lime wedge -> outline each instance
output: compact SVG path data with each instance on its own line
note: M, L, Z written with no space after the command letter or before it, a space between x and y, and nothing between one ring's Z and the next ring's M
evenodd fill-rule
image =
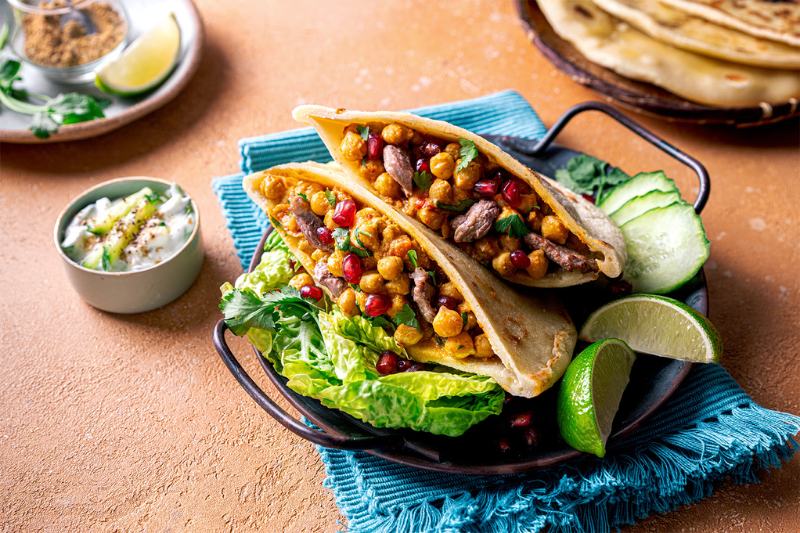
M653 295L632 295L606 304L589 316L578 335L580 339L589 342L610 338L622 339L635 351L676 359L704 363L718 362L723 350L721 337L710 321L694 309L683 303L668 297Z
M557 404L557 421L562 438L575 449L603 457L606 452L605 446L625 388L628 384L630 372L636 357L635 353L622 341L615 339L608 339L591 345L571 362L564 376L559 392Z
M170 14L167 18L139 37L129 46L124 51L118 59L101 67L96 73L95 84L104 92L121 96L132 96L146 92L158 86L170 75L178 61L180 49L180 30L173 14Z

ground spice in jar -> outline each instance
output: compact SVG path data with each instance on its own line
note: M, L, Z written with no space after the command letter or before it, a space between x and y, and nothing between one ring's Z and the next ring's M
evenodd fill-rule
M99 58L116 48L124 38L126 33L126 26L119 14L110 5L103 3L94 3L80 10L90 20L96 31L87 35L84 27L77 21L69 20L62 25L60 15L25 14L21 18L21 23L25 36L25 52L28 59L40 65L51 67L70 67L87 63ZM56 9L68 6L63 0L54 0L50 3L40 2L39 9Z

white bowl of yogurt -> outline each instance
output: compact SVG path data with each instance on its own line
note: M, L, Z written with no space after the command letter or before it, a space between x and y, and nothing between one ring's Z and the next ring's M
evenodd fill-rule
M59 216L54 229L55 243L68 278L77 292L87 303L101 310L117 313L137 313L152 310L170 303L187 291L199 274L203 259L203 249L200 231L200 218L196 203L177 184L151 177L128 177L109 181L86 191L70 203Z

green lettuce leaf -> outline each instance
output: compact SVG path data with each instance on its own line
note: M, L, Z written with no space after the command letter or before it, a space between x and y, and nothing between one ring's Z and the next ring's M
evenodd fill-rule
M250 289L254 294L261 296L271 290L275 290L287 285L296 272L293 266L297 261L285 245L276 246L263 253L258 267L252 273L244 273L236 280L235 287L241 289ZM278 235L276 231L270 235Z

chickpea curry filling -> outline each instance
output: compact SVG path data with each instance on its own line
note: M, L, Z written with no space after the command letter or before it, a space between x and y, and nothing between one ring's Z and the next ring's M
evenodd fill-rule
M297 246L308 260L303 263L314 275L302 272L291 279L291 285L318 299L323 295L313 280L328 289L343 313L349 317L360 315L373 323L393 331L394 338L402 346L423 345L443 347L450 356L460 359L470 357L488 358L495 355L488 338L478 323L475 314L460 292L434 260L398 225L373 208L360 205L348 193L337 187L330 189L314 182L268 174L261 184L261 193L275 205L268 211L273 223L278 225L292 238L297 240Z
M514 176L485 154L480 153L472 141L461 138L456 141L449 141L416 131L400 123L351 125L345 129L340 149L344 158L358 163L358 174L369 181L385 201L452 241L474 259L493 268L502 276L520 275L540 279L548 273L562 269L567 271L600 272L596 261L603 256L591 251L559 218L528 184Z

